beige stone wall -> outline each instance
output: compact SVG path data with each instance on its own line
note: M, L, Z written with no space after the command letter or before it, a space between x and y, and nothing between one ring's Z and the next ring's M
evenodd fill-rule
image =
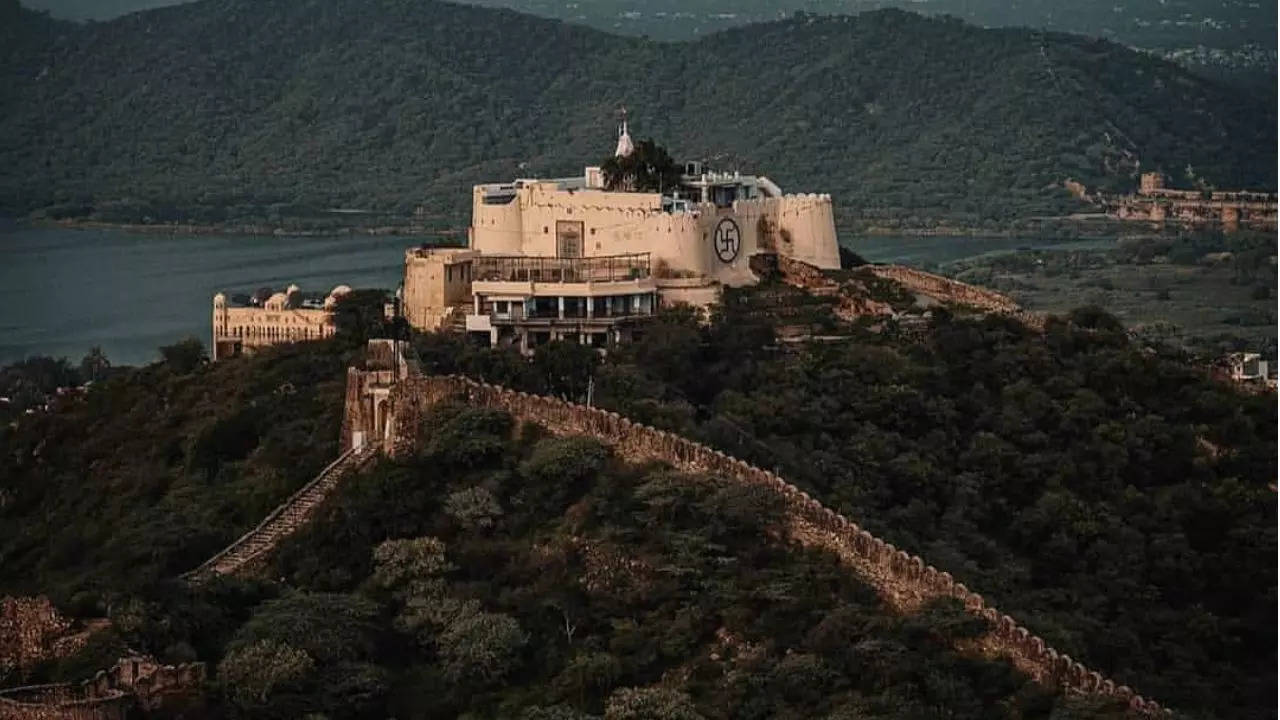
M948 574L872 535L776 475L677 435L633 422L613 412L568 403L555 398L516 392L459 376L413 377L398 383L392 393L394 425L389 450L400 453L414 448L419 420L430 405L448 399L460 399L474 406L503 410L519 420L533 422L557 434L591 436L609 445L622 457L633 461L660 460L689 473L709 473L735 482L769 489L782 497L790 523L790 538L803 544L825 548L877 588L886 601L900 610L909 610L932 598L955 597L967 610L986 619L993 628L981 643L988 651L1008 658L1020 669L1040 681L1072 691L1109 696L1126 702L1132 710L1147 716L1167 716L1167 711L1125 686L1120 686L1047 646L1045 642L987 603Z
M927 295L940 300L969 306L992 312L1013 314L1021 312L1019 306L1011 299L999 293L981 288L938 275L903 266L893 265L868 266L870 272L879 277L897 282L910 291Z
M722 287L719 283L699 278L672 278L670 279L657 279L656 284L662 306L671 307L680 304L685 304L698 308L706 308L721 301Z
M269 309L257 307L230 307L215 300L213 311L213 322L214 360L218 359L217 344L226 341L238 341L246 351L268 346L286 343L322 339L332 336L336 331L332 313L328 310L304 308L282 309Z
M418 330L431 331L439 330L451 317L454 308L461 308L464 312L471 303L471 276L470 259L474 253L457 250L424 250L412 249L406 252L403 291L403 312L410 325Z
M661 211L661 196L656 193L626 193L595 191L558 191L554 183L534 183L517 190L515 199L505 205L484 205L482 188L476 188L473 202L472 249L487 254L557 255L556 222L561 221L583 222L583 253L584 257L650 252L655 263L664 262L673 269L707 276L728 285L754 284L748 258L759 251L774 251L773 245L759 236L759 217L766 216L786 241L776 244L777 251L827 269L840 267L831 200L828 195L797 195L736 202L732 208L717 208L711 204L695 205L696 213L668 213ZM726 217L737 223L741 244L737 257L726 263L716 253L713 241L716 225Z

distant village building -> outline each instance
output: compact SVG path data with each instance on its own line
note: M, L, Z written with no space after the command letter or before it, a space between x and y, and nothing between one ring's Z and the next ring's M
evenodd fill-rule
M632 338L639 321L654 314L660 306L682 303L705 307L719 300L722 287L750 285L758 281L749 264L753 254L776 253L826 269L840 268L831 196L810 194L787 195L767 177L713 172L694 161L685 165L678 186L658 192L607 191L601 167L587 167L581 176L551 179L523 179L475 186L467 248L413 248L406 253L403 312L410 325L420 330L458 329L493 346L514 346L525 352L550 341L567 340L602 348ZM626 157L635 149L625 119L620 126L615 154Z
M1238 383L1256 383L1274 386L1274 380L1270 374L1268 364L1259 353L1237 352L1224 356L1219 362L1219 367L1227 376L1231 380Z
M252 304L236 305L228 302L226 294L218 293L213 297L213 331L211 357L214 361L266 346L305 340L323 339L335 334L333 311L338 299L350 291L349 287L341 285L333 289L323 301L317 302L304 300L301 289L292 284L286 291L273 294L259 306Z

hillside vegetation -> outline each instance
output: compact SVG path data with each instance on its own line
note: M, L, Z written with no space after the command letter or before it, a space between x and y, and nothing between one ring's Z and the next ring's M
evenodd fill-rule
M503 10L404 0L206 0L82 26L57 22L5 0L0 4L0 209L21 214L43 209L52 217L207 222L354 207L407 215L420 206L461 223L469 183L517 176L575 174L611 149L615 112L625 104L641 137L654 136L680 157L706 158L718 167L767 173L790 191L832 192L848 218L920 225L938 220L979 225L1021 216L1058 214L1077 206L1060 185L1068 177L1095 187L1129 188L1139 169L1166 169L1178 182L1274 189L1275 108L1263 100L1202 79L1174 65L1106 42L1025 30L987 30L892 10L851 17L803 17L736 29L680 45L619 36Z
M590 441L548 439L498 413L445 407L420 429L420 455L378 465L352 482L275 555L267 583L227 581L193 594L173 578L243 532L335 455L342 371L381 306L371 298L366 316L345 310L341 337L206 366L165 361L139 370L115 369L108 380L0 429L0 593L50 593L69 613L110 616L113 629L78 657L39 669L28 681L82 675L124 644L172 660L199 658L218 665L211 703L231 717L359 716L626 717L626 703L657 703L678 717L1100 717L1113 711L1046 694L1002 664L957 654L982 628L946 605L906 618L891 615L829 556L779 545L770 500L708 478L691 481L657 466L629 467ZM948 571L1059 650L1189 717L1275 717L1275 395L1242 395L1169 350L1136 344L1113 317L1091 308L1050 320L1043 335L1003 318L964 318L938 308L928 325L871 327L838 323L820 303L778 306L788 295L767 286L732 294L710 327L676 311L647 326L642 341L604 360L580 345L550 344L528 362L506 351L477 350L450 336L420 336L414 345L432 372L462 372L526 390L593 402L706 442L782 475L878 535ZM844 344L775 343L778 318L850 337Z
M814 316L819 333L853 332L849 343L808 345L788 353L766 349L773 330L749 299L731 303L723 321L703 330L675 315L646 330L645 340L597 366L587 357L558 363L554 374L424 339L421 356L439 371L459 371L538 392L561 392L582 399L593 376L593 403L700 440L780 474L889 542L946 569L1062 652L1192 717L1275 717L1275 527L1276 428L1275 395L1244 396L1169 351L1131 341L1116 318L1090 308L1050 321L1043 336L1009 320L936 317L928 328L888 328L879 333L842 329Z
M191 589L173 576L249 525L336 451L334 419L345 345L332 339L202 367L155 366L125 371L47 413L25 416L0 432L4 502L0 507L0 593L50 591L67 612L111 619L77 655L0 679L0 684L84 678L131 647L171 661L208 661L212 680L203 697L182 707L186 718L449 717L593 720L803 718L1075 718L1120 719L1120 706L1051 693L1009 665L964 651L987 628L952 601L933 604L910 616L897 616L831 555L784 545L777 497L710 477L686 477L656 464L628 465L588 438L552 438L501 413L445 405L424 420L419 454L379 463L344 483L316 520L284 544L263 574L273 581L225 579ZM533 373L551 378L575 350L561 346L536 359Z

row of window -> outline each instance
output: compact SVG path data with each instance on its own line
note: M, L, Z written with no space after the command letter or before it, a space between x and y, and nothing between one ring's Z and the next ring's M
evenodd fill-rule
M655 297L651 294L637 294L588 298L574 297L534 297L523 302L515 301L492 301L480 296L480 313L503 318L584 318L590 316L602 318L653 314Z
M236 326L229 329L227 336L236 338L275 341L294 341L320 339L331 336L333 332L332 326L325 325L323 326L305 326L284 328L274 327L244 326Z
M462 263L457 266L457 280L464 282L469 282L472 280L471 273L471 263ZM455 265L445 264L446 278L446 282L453 282L455 274Z

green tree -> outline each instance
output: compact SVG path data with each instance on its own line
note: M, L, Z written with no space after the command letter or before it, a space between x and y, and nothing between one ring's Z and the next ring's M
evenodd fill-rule
M469 530L491 528L503 513L501 505L489 490L481 486L476 486L450 493L445 502L445 512L463 528Z
M378 545L374 550L374 563L373 582L380 587L397 592L411 590L421 581L435 578L453 569L445 555L445 544L434 536L408 539L388 540Z
M100 346L93 346L81 361L79 367L81 378L86 381L95 382L104 379L111 366L110 362Z
M266 704L274 692L284 689L300 690L303 681L314 670L315 664L311 657L304 651L274 640L264 639L229 652L218 665L217 678L232 702L246 709Z
M159 351L163 361L175 374L189 374L206 362L208 358L204 347L201 341L195 338L187 338L177 343L161 347Z
M543 393L566 397L575 402L585 402L589 383L601 361L600 353L590 346L569 342L553 342L537 348L531 361L531 369L541 382Z
M385 307L390 298L385 291L372 289L357 289L338 298L334 310L334 321L338 334L348 345L362 346L371 338L385 337L390 333Z
M443 630L438 639L438 647L443 659L446 678L454 682L478 680L481 685L490 684L501 679L517 667L520 652L529 638L514 618L502 613L476 612L459 616Z
M660 687L622 688L615 691L609 696L604 715L605 720L703 720L703 716L699 713L688 695L681 691Z
M636 144L632 153L624 157L611 156L601 164L606 189L613 191L652 192L669 192L678 188L681 178L681 170L664 147L658 145L651 139L645 139Z

